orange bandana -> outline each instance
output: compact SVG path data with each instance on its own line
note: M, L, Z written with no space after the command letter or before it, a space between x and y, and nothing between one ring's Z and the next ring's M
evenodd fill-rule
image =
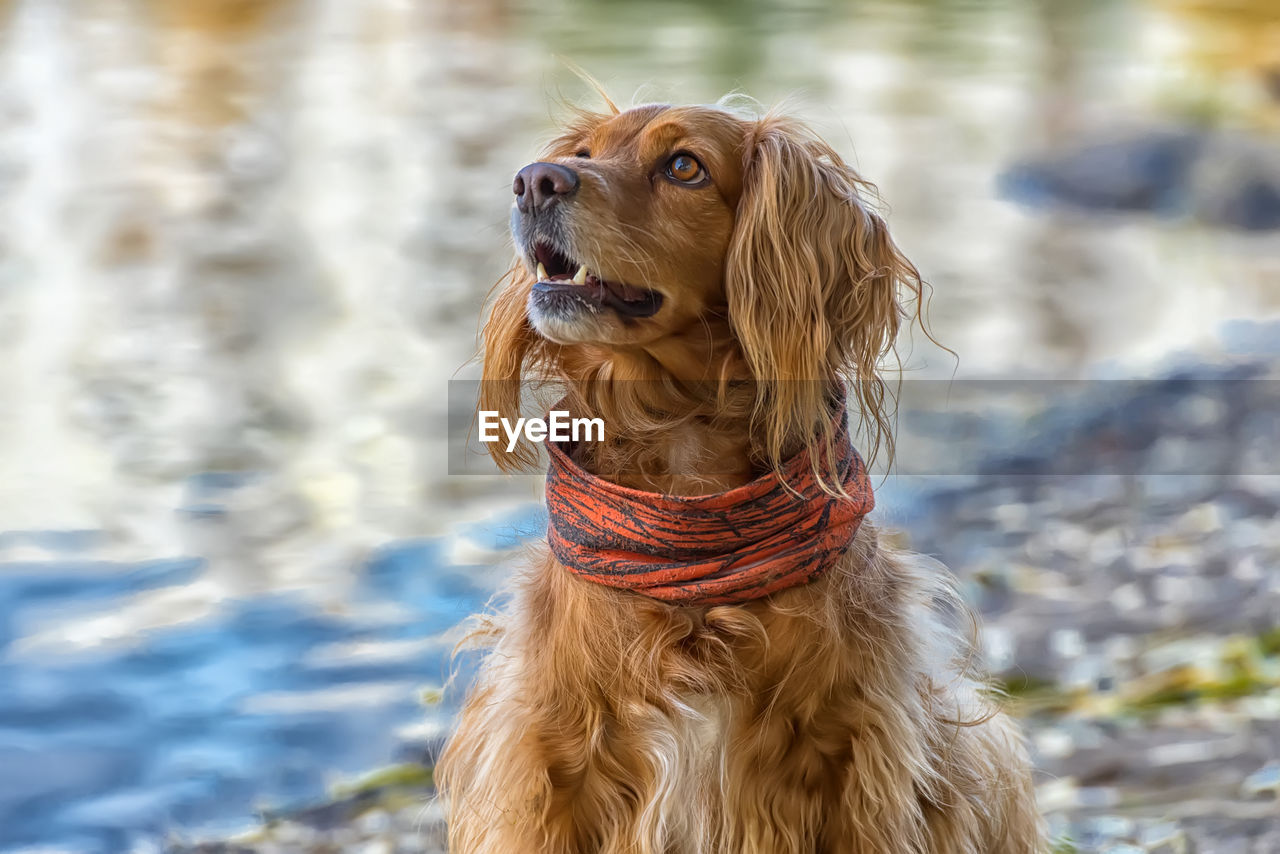
M874 507L874 497L865 466L851 444L846 411L841 406L834 445L834 469L849 498L827 495L818 486L805 451L784 462L780 476L772 472L737 488L714 494L686 497L640 491L614 484L587 472L570 459L567 446L547 441L550 464L546 487L550 546L555 557L575 575L607 586L631 590L668 603L692 606L745 602L812 581L832 566L849 545L864 516Z

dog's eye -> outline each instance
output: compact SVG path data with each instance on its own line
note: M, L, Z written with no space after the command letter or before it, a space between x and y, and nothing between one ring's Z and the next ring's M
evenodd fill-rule
M590 151L586 149L582 149L576 152L575 157L582 158L590 158Z
M686 153L680 153L673 156L668 162L666 169L667 175L678 182L690 184L701 182L706 176L706 170L696 158Z

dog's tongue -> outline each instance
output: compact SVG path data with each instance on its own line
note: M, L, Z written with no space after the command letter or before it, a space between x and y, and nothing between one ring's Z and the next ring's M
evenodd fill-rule
M587 271L583 265L576 273L563 272L549 275L540 262L538 269L540 280L573 287L580 290L583 296L598 304L603 302L607 296L618 302L625 303L644 303L653 301L653 294L648 290L601 279L598 275Z

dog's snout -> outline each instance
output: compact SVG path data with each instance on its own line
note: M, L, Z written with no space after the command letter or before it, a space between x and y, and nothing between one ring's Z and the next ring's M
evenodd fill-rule
M536 162L526 166L517 173L513 183L513 191L516 197L517 206L522 213L539 212L550 208L562 199L571 195L579 188L579 178L575 171L564 166L546 162Z

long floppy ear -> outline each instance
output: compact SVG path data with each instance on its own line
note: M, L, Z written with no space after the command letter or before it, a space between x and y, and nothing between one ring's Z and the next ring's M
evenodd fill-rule
M534 330L528 318L526 304L534 281L519 260L495 286L496 292L483 328L483 367L477 410L497 411L500 416L513 419L521 415L523 384L526 375L533 374L537 379L548 358L548 342ZM537 450L522 439L511 453L507 451L504 442L489 443L486 448L500 470L510 472L530 469L538 463Z
M882 441L893 455L888 395L877 366L893 345L904 310L899 300L900 287L914 295L918 313L923 285L916 267L896 248L881 217L871 210L865 198L875 192L832 148L794 121L768 115L755 125L747 145L743 188L726 267L726 291L730 322L759 387L754 420L765 439L765 451L775 467L799 448L831 447L832 427L827 400L839 381L844 378L856 395L869 439L868 458L874 458Z

